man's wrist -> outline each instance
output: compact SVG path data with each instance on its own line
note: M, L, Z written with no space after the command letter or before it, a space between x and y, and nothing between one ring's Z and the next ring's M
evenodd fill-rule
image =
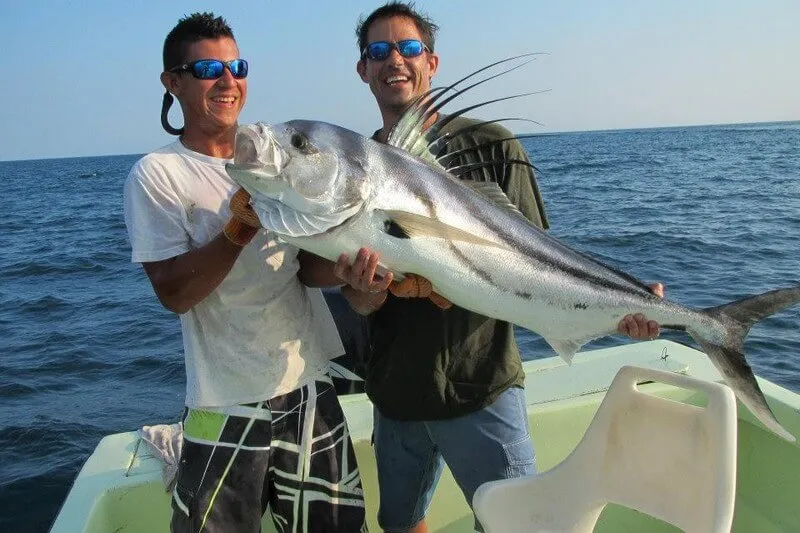
M261 222L250 204L251 197L242 187L235 192L230 201L230 208L233 216L248 225L255 227L262 227Z
M249 226L234 216L226 224L223 229L223 233L228 241L240 247L247 245L253 238L260 228Z
M362 315L368 315L382 307L385 302L388 295L388 291L382 291L375 293L362 292L348 285L343 285L341 289L342 294L352 308L358 313Z

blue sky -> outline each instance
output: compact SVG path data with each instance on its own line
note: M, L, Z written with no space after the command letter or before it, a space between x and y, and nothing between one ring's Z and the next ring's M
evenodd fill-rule
M543 127L508 124L516 132L547 132L800 119L800 30L800 3L796 0L605 0L601 1L505 0L429 0L416 3L441 26L436 48L442 60L437 80L443 84L497 59L525 52L548 52L546 56L476 93L474 99L549 89L547 93L492 106L474 115L481 117L517 116L540 121ZM369 134L378 124L378 113L368 88L357 76L354 29L357 18L380 5L382 1L341 0L324 2L254 1L128 1L0 0L5 22L3 32L5 105L0 110L0 160L143 153L171 141L159 124L161 52L164 37L182 15L206 9L225 16L233 28L243 56L250 61L249 94L241 122L280 122L296 118L323 120Z

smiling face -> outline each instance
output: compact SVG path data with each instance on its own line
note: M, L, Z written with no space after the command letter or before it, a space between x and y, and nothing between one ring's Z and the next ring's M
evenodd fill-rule
M363 81L368 83L382 113L385 125L393 124L415 99L430 89L431 79L438 67L438 56L432 52L425 51L417 57L404 58L395 48L383 62L364 58L357 63L357 70ZM368 29L367 42L384 41L392 43L407 39L423 40L420 32L412 19L404 16L394 16L375 20Z
M214 140L232 145L235 134L239 114L246 101L247 89L247 79L235 79L226 67L221 78L209 80L196 79L190 72L168 73L162 74L162 81L167 89L178 98L183 111L185 124L184 143L196 150L206 153L210 150L202 148ZM235 41L227 37L216 39L204 39L188 45L184 64L200 59L216 59L227 61L239 58L239 51ZM231 154L223 155L215 153L209 155L227 157Z

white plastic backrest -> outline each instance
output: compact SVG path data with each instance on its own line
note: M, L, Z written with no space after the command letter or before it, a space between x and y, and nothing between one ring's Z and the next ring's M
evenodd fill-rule
M586 433L574 451L561 463L543 474L487 483L478 488L473 500L473 508L487 533L518 532L591 532L604 506L611 502L638 510L693 533L728 532L732 524L735 496L736 462L736 404L734 395L727 386L669 372L626 366L618 372ZM660 382L705 393L708 399L707 407L699 407L654 396L640 390L637 384L648 381Z

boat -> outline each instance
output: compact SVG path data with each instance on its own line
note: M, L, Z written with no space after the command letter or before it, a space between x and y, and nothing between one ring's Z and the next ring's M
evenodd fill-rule
M691 347L668 340L660 339L578 353L570 366L556 357L525 362L527 407L531 434L535 444L538 470L545 471L562 462L579 443L619 369L626 365L678 373L709 381L723 381L705 354ZM105 436L81 469L51 529L51 533L93 533L118 531L156 533L169 531L170 497L162 479L162 465L142 443L136 431ZM739 403L738 407L736 492L732 531L742 533L800 532L800 514L796 509L800 491L800 445L786 441L769 431ZM372 428L372 405L364 393L340 396L355 447L363 482L370 531L379 531L376 520L378 498L375 461L370 443ZM431 531L455 533L473 531L472 513L449 472L445 470L426 520ZM660 520L621 506L610 504L602 511L595 532L671 532L679 529ZM758 376L759 383L778 420L794 435L800 436L800 395ZM650 394L694 405L703 404L697 392L662 383L653 382L638 385ZM268 516L263 521L263 532L275 531Z

